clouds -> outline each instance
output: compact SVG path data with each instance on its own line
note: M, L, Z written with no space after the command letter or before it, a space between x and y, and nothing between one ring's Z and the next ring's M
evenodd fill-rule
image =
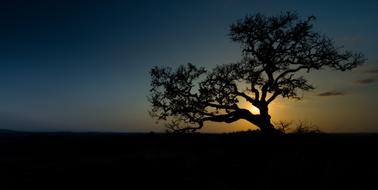
M376 80L375 78L367 78L365 79L355 80L354 83L357 84L361 84L361 85L374 83Z
M353 85L348 87L344 88L344 90L331 90L322 92L316 95L322 97L338 96L342 96L346 95L350 93L355 93L353 92L360 91L365 85L369 85L374 83L378 81L377 78L378 72L378 68L373 68L363 71L364 74L359 77L361 79L357 79L353 81Z
M324 97L335 96L341 96L346 95L346 93L341 91L325 91L327 92L323 92L316 95L319 96Z
M345 90L336 90L338 89L326 91L317 94L317 96L322 97L341 96L343 96L349 94L349 92L353 92L352 93L361 87L365 86L363 85L368 85L376 82L377 80L376 74L377 76L378 74L378 68L370 68L372 69L365 70L364 73L365 76L363 77L360 76L360 79L357 79L353 81L353 86L350 86L343 89Z
M366 70L365 69L364 73L366 76L367 77L357 80L353 81L354 84L361 85L365 85L373 83L377 80L376 78L378 77L376 77L378 74L378 68L370 68Z
M378 74L378 68L374 68L376 69L370 69L365 71L365 73L372 74Z

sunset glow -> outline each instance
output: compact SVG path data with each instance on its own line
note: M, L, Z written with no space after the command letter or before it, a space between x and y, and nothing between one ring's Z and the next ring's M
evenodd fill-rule
M260 110L256 107L252 105L251 105L249 109L253 114L259 114Z
M290 100L279 98L276 102L272 102L269 108L273 121L282 120L307 120L317 124L325 131L338 132L378 132L378 98L378 48L376 48L378 39L378 3L369 0L364 3L347 2L305 1L225 1L218 3L207 1L169 1L165 2L125 1L120 2L110 1L106 3L99 1L82 2L48 1L39 3L12 1L1 3L0 9L2 28L0 32L0 95L0 128L31 131L100 131L133 132L165 131L164 123L157 123L148 113L151 107L146 97L150 94L150 80L149 71L154 66L169 66L175 68L188 62L211 70L217 65L236 63L240 60L242 54L240 45L232 42L229 38L229 25L248 14L261 13L267 15L276 15L283 11L296 10L301 17L316 16L315 31L320 31L334 39L335 43L349 50L363 53L367 59L366 65L349 72L317 71L303 74L316 89L303 94L303 100ZM240 99L240 106L249 110L253 113L260 113L252 105ZM251 125L242 121L232 124L237 129L243 129ZM224 127L219 127L218 132L227 131ZM218 125L227 126L223 122L213 125Z

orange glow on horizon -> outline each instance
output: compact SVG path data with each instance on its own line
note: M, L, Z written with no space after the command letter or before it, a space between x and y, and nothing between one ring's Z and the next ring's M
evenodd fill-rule
M216 133L233 132L251 130L259 129L256 126L246 120L242 119L232 123L227 124L229 123L220 122L222 123L216 122L208 122L204 125L207 125L200 131L203 132ZM289 121L294 120L292 119L296 117L296 112L292 113L286 103L279 99L276 99L278 100L272 102L269 106L269 112L272 118L271 122L285 121ZM259 110L250 103L246 101L241 99L239 102L239 107L242 108L250 110L253 114L259 114Z

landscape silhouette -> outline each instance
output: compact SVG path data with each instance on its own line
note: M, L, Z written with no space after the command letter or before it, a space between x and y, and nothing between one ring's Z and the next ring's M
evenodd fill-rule
M59 72L51 72L46 75L65 73L60 81L50 81L33 76L23 79L5 78L14 85L5 86L4 95L8 91L17 98L11 100L23 100L20 96L26 96L32 111L28 116L64 126L70 123L64 119L71 118L80 126L88 123L101 126L105 123L117 123L118 115L124 114L126 119L134 119L137 128L147 123L137 115L110 112L126 106L113 95L124 93L149 102L149 119L165 124L149 126L150 132L123 132L101 129L108 132L72 132L65 127L65 132L29 131L13 130L0 118L0 140L0 189L34 188L43 189L176 189L180 190L193 189L235 190L254 189L260 190L293 189L319 190L328 189L377 189L375 179L378 174L378 154L374 151L378 146L378 133L329 133L326 128L313 121L284 119L280 120L272 116L272 103L278 101L303 100L305 93L316 89L311 82L315 76L331 83L331 79L345 80L339 75L329 79L320 73L328 71L338 73L363 68L363 77L350 79L350 83L345 90L338 88L315 93L317 104L332 96L331 101L337 101L350 93L349 89L361 89L376 82L377 69L364 66L370 54L356 48L347 49L342 42L349 43L345 40L336 40L328 36L326 31L316 30L315 16L302 17L297 11L283 11L276 14L258 13L253 12L231 23L225 36L240 48L240 58L232 62L203 67L193 63L172 66L161 63L139 66L150 70L141 76L150 82L150 90L141 96L138 92L141 81L119 80L116 70L122 70L114 66L121 53L113 51L129 50L128 56L136 60L141 54L134 53L141 49L143 54L148 51L156 51L170 45L168 42L153 44L160 41L156 38L135 38L136 34L146 35L165 27L153 25L146 27L142 20L157 19L139 12L141 8L137 6L132 14L132 22L126 23L127 31L134 34L125 39L120 38L122 30L109 23L97 28L102 36L110 36L112 43L100 41L104 47L91 49L88 39L73 39L87 45L85 51L106 52L95 56L96 60L109 53L115 61L104 67L97 65L79 65L79 76L73 77L57 65ZM69 41L76 31L91 26L80 23L72 27L65 38L58 39L61 33L49 31L58 26L69 27L69 23L88 17L77 17L75 8L84 5L85 15L92 15L91 8L99 9L107 3L93 4L80 2L71 10L67 24L63 18L68 13L56 11L59 4L40 3L40 8L61 23L42 27L37 24L50 19L36 13L30 14L27 4L20 1L14 7L24 6L14 17L3 19L13 23L26 23L35 30L30 33L12 34L12 27L6 28L9 35L9 49L29 43L27 34L32 36L30 54L37 57L34 48L55 42L41 40L35 36L44 36L46 31L53 40ZM203 132L210 122L216 125L235 123L241 120L246 121L245 130L211 133ZM110 15L100 15L98 22L109 19L114 22L128 11L111 3ZM31 65L17 65L20 73L32 70L43 74L45 65L28 60ZM45 102L54 102L49 109L58 111L47 115L39 111L41 99ZM23 91L11 90L24 80L33 81L44 87L22 85ZM2 107L16 113L27 113L21 103L11 108L8 104ZM114 78L108 84L99 71L113 68L110 75ZM112 89L120 87L113 80L135 84L124 91ZM118 45L135 41L141 47L124 48L114 48ZM127 109L134 110L144 107L138 101L126 105ZM85 69L96 71L93 78L83 75ZM219 1L223 10L232 5L227 1ZM166 21L167 29L177 32L172 23ZM352 117L376 114L367 108L366 112ZM94 88L99 89L94 93L79 94L84 91ZM148 13L157 7L153 2L149 2ZM79 100L71 101L66 95L80 96ZM175 9L175 17L188 16ZM90 81L95 79L94 86L78 80ZM7 120L11 123L22 119L15 117ZM125 75L137 75L132 68ZM106 28L120 32L108 34ZM356 130L364 127L362 123L357 123ZM187 25L179 19L177 26ZM67 88L68 84L75 86L74 90ZM330 115L328 121L338 120ZM43 52L53 54L46 47ZM343 118L349 122L354 118ZM308 114L311 119L316 114ZM127 5L140 5L135 2ZM13 36L20 39L12 41ZM156 55L150 59L156 61Z

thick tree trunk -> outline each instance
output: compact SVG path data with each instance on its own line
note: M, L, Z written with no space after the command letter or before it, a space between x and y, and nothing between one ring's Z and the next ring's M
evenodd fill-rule
M270 134L282 134L282 132L275 128L273 124L271 122L271 117L269 114L268 106L266 105L267 106L262 106L258 109L260 109L259 121L256 124L260 129L263 133Z
M251 122L251 123L255 125L260 129L262 133L267 134L283 134L283 132L282 132L274 127L275 126L271 123L270 119L266 118L268 117L266 116L259 115L252 120L251 120L247 118L246 119Z
M258 126L263 133L270 134L278 134L282 133L282 132L275 128L274 125L269 122L264 123L266 122L262 123L260 124L262 125L258 125Z

